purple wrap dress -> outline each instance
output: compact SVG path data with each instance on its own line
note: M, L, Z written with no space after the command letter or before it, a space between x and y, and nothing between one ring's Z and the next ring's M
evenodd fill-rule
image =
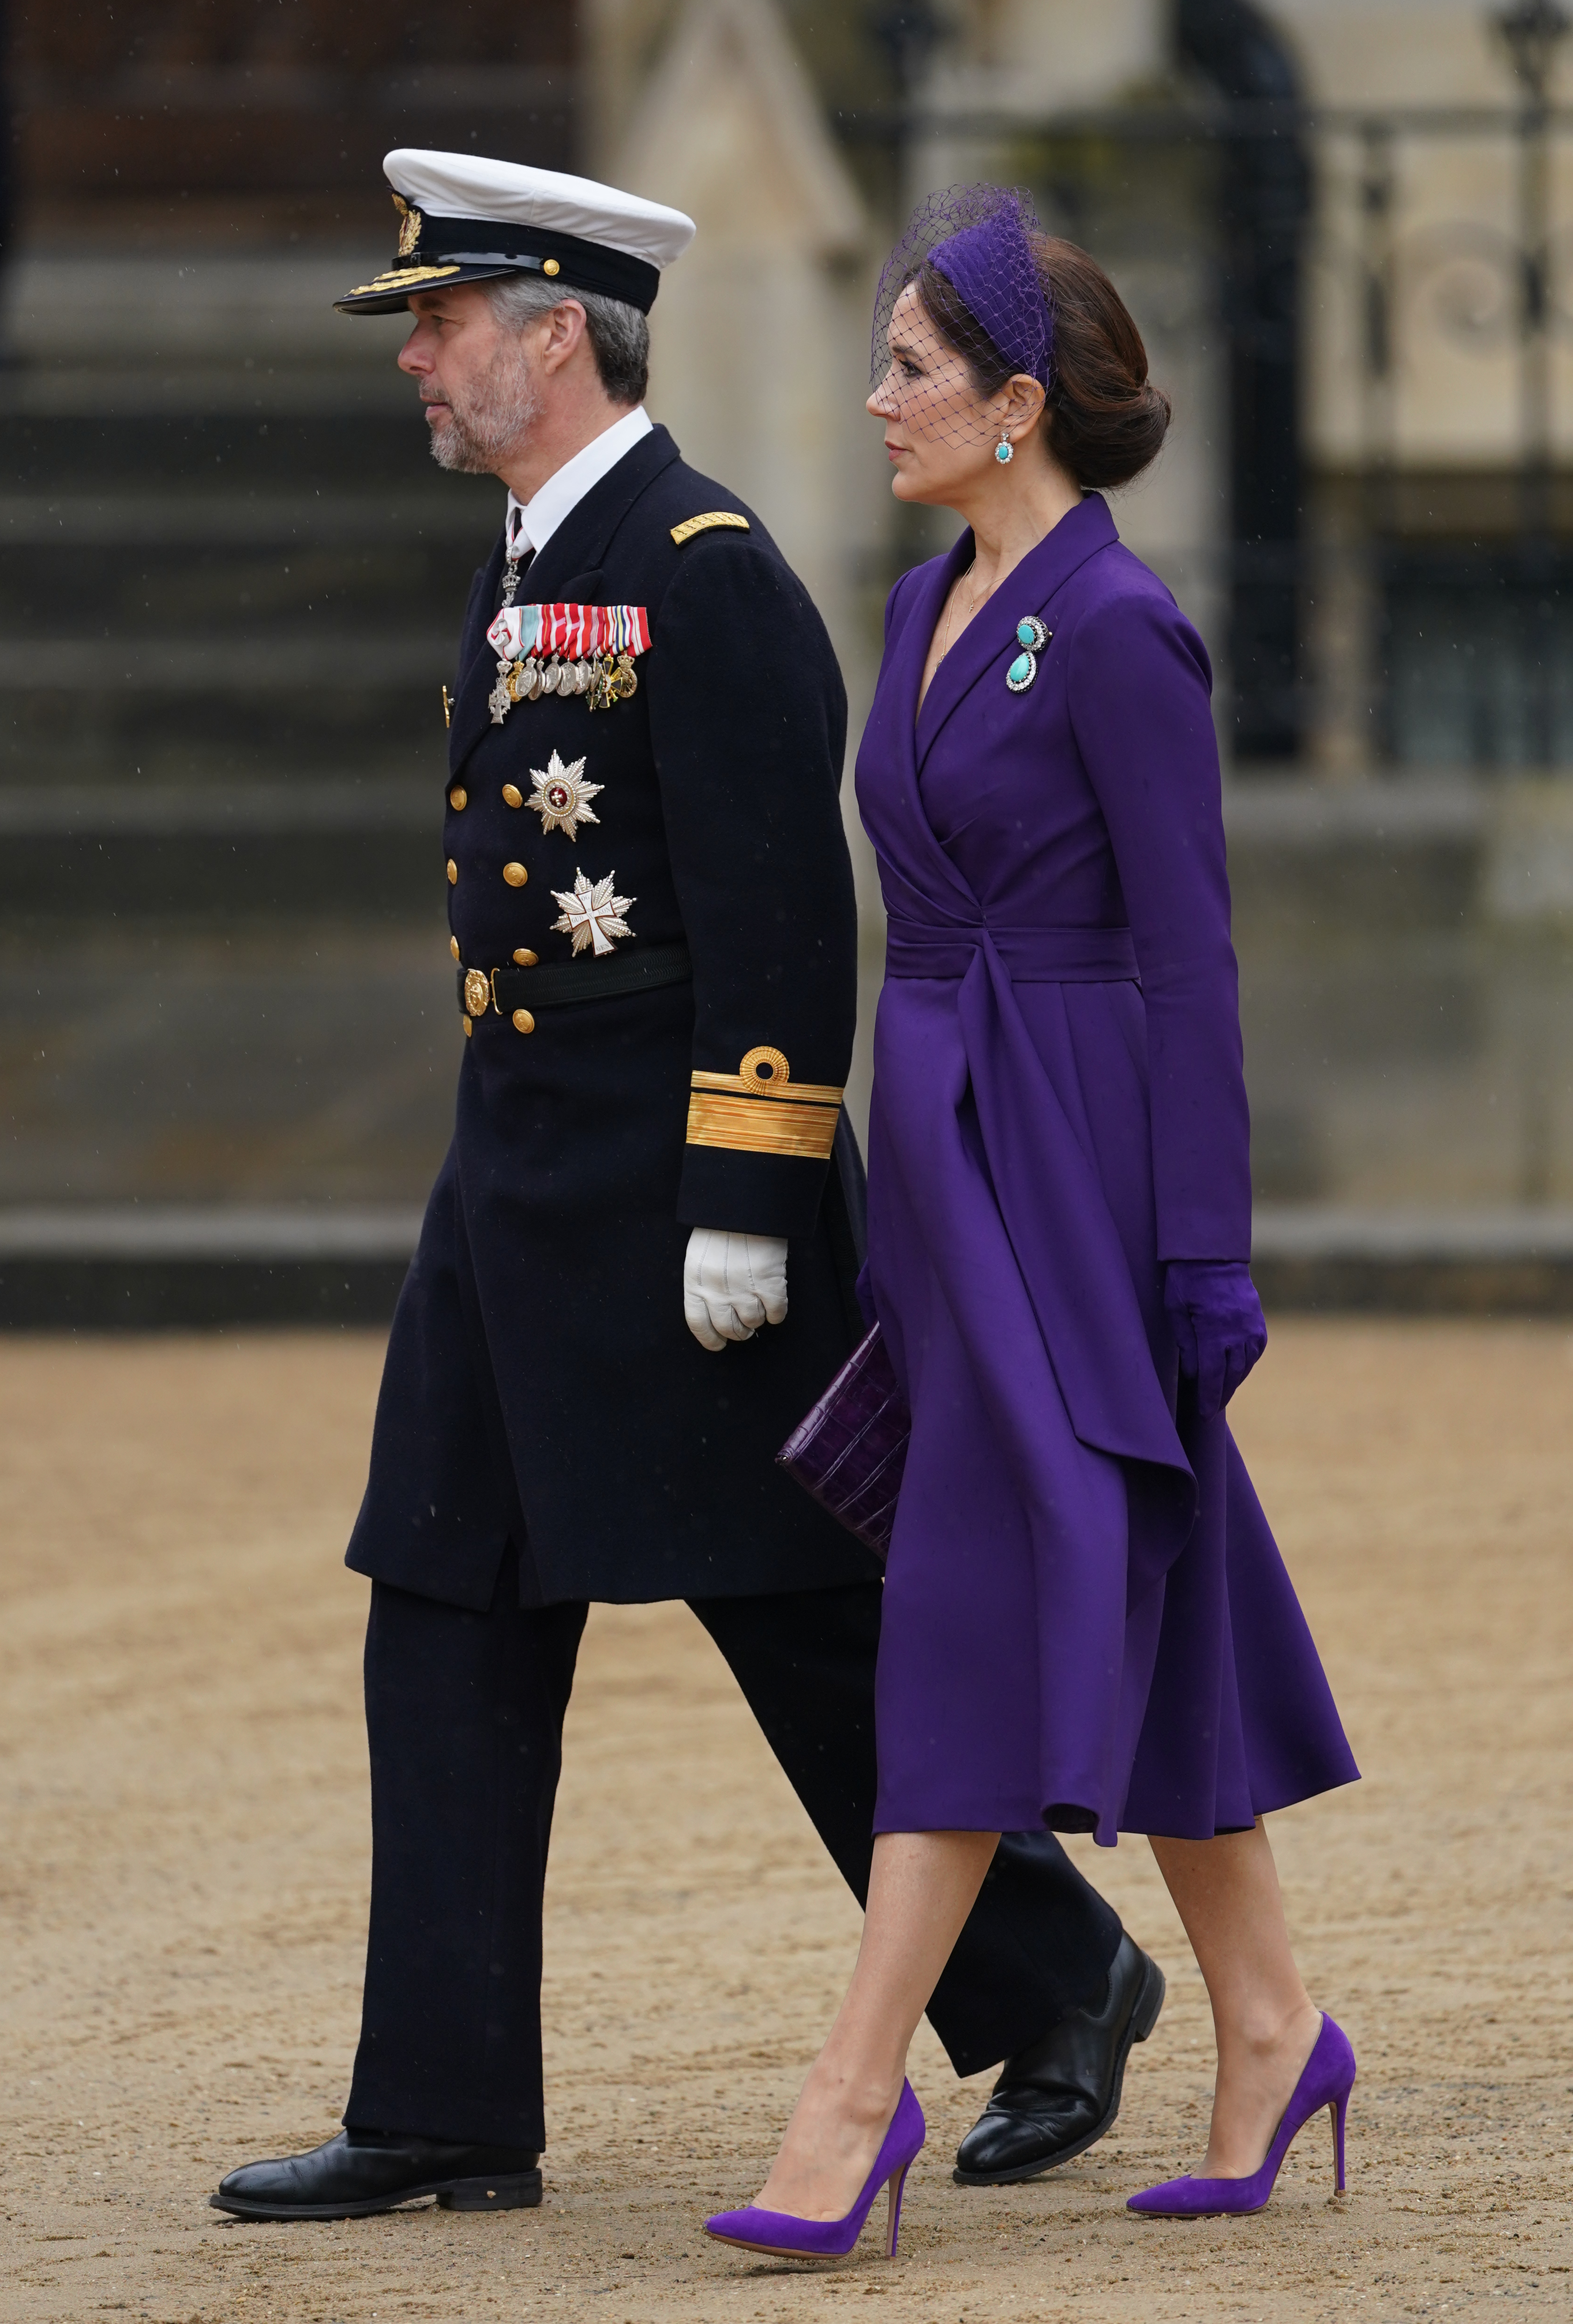
M972 540L904 576L889 599L884 663L857 762L857 801L877 858L889 921L887 974L878 1007L869 1152L869 1293L912 1411L911 1443L890 1550L877 1679L878 1830L1041 1828L1207 1838L1357 1775L1314 1644L1224 1416L1199 1420L1163 1311L1165 1262L1249 1259L1248 1127L1208 664L1201 641L1160 580L1120 544L1106 503L1090 495L1058 524L967 626L917 703L933 627ZM1050 631L1024 691L1005 685L1026 614Z

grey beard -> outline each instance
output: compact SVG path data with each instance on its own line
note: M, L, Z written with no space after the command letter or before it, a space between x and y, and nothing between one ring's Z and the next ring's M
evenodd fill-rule
M539 416L540 401L521 349L510 346L499 350L486 376L470 393L464 408L451 401L448 424L430 432L430 447L434 461L447 471L469 474L495 474Z

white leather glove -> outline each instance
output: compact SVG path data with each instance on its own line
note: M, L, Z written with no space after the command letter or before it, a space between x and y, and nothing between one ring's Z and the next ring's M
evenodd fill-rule
M697 1227L691 1231L684 1264L684 1314L689 1329L705 1349L719 1353L727 1342L749 1341L763 1324L782 1323L788 1312L786 1266L788 1246L786 1239Z

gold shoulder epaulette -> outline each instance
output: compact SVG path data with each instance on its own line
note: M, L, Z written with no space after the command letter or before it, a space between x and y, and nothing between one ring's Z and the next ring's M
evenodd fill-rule
M843 1095L841 1088L791 1083L789 1061L778 1049L759 1046L744 1056L736 1075L694 1070L686 1140L692 1145L823 1160L830 1156Z
M724 528L746 531L750 529L748 520L740 514L730 512L714 512L693 517L671 528L671 537L675 545L680 546L696 535L710 529Z

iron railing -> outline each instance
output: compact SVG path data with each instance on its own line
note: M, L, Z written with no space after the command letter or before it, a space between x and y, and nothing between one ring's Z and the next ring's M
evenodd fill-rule
M1573 108L1551 102L1552 70L1573 22L1556 0L1528 0L1486 12L1504 64L1503 100L1419 105L1320 105L1305 99L1268 19L1244 0L1180 0L1176 95L1166 100L1045 114L957 108L930 97L939 22L930 5L883 7L873 28L893 58L893 100L840 117L845 134L888 147L903 195L939 148L989 152L1050 191L1050 208L1075 212L1077 178L1107 179L1107 157L1181 179L1199 161L1213 260L1214 318L1228 348L1229 522L1222 543L1198 547L1194 562L1221 561L1228 605L1226 669L1235 754L1245 761L1298 761L1327 740L1329 693L1362 698L1337 753L1400 763L1573 766L1573 489L1560 491L1555 350L1573 341L1573 214L1559 219L1553 194L1557 150L1573 141ZM1404 483L1423 467L1400 427L1406 378L1428 344L1513 364L1512 418L1472 466L1485 490L1467 511L1417 513ZM1304 381L1324 312L1311 316L1305 285L1315 275L1329 287L1352 345L1356 422L1334 454L1309 442ZM1439 216L1411 217L1405 189L1417 155L1450 145L1501 159L1492 200L1472 199L1462 171L1458 200ZM1358 602L1363 667L1355 678L1319 668L1315 605L1330 592ZM1355 524L1319 525L1316 511L1332 475L1354 487ZM1453 455L1452 498L1472 464Z

